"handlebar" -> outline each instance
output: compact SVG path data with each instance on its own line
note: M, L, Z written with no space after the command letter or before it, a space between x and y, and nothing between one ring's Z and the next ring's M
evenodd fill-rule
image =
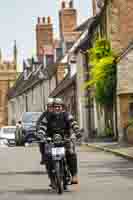
M77 139L78 140L79 139L75 137L77 136L74 134L73 134L68 138L63 137L59 134L57 134L59 133L55 134L53 138L42 135L41 134L39 138L39 135L36 135L35 137L36 139L30 142L35 143L48 143L53 142L51 143L61 142L59 143L74 141L75 143Z
M33 140L32 143L45 143L54 142L52 138L48 137L44 138L46 139L38 140ZM62 142L68 142L72 141L72 138L64 138L63 137Z

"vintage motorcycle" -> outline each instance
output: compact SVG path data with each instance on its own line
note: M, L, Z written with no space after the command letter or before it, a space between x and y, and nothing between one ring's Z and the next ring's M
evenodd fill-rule
M70 144L70 140L72 139L65 138L65 139L59 134L55 134L53 138L48 138L46 139L45 148L45 154L46 166L51 183L52 188L56 190L58 194L62 194L64 190L66 190L71 178L69 169L68 168L66 158L66 145Z
M65 138L59 133L55 133L53 138L47 137L40 135L40 137L36 136L37 139L40 139L38 140L33 140L33 143L45 143L45 156L44 154L45 160L45 165L47 170L48 176L51 182L51 187L59 194L63 194L63 192L67 189L68 185L71 185L71 174L69 168L67 164L66 156L67 152L68 149L75 152L75 147L76 139L75 134L69 138Z

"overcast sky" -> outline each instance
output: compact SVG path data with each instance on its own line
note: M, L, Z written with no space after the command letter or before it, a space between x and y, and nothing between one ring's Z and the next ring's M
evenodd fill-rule
M54 23L54 31L56 36L58 33L58 12L60 5L59 1L62 1L60 0L2 0L0 6L0 47L2 50L2 52L4 59L11 59L12 57L12 53L13 41L16 40L17 42L19 56L18 61L21 65L22 59L30 56L35 53L35 44L36 46L35 37L35 26L37 21L37 17L40 16L52 16L52 19ZM86 19L87 17L92 15L92 8L91 1L93 0L74 0L74 3L75 7L78 11L78 23L79 23Z

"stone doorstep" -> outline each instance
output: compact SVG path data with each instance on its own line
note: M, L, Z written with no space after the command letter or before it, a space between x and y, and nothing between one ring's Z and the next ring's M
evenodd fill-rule
M117 148L113 149L106 146L105 146L98 144L87 144L87 146L93 148L101 150L107 152L115 154L115 155L123 157L127 159L133 160L133 147L122 148L118 149Z

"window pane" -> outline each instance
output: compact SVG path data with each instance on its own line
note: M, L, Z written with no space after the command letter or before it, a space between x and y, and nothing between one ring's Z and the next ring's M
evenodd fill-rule
M129 117L132 118L133 118L133 103L130 103L129 106Z

